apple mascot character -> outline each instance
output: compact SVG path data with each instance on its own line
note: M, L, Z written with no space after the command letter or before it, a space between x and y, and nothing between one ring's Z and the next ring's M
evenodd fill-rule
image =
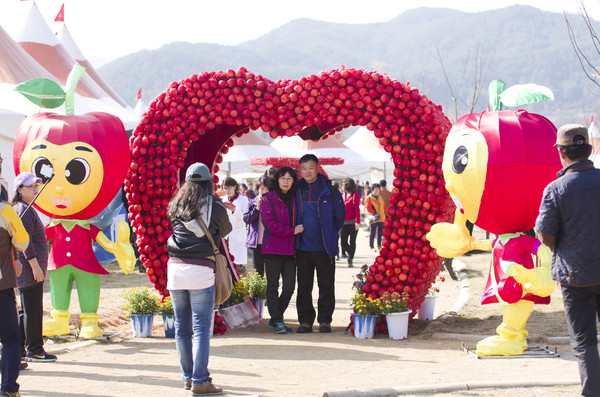
M486 338L477 344L477 355L521 355L527 347L525 326L535 303L548 304L555 285L550 276L551 253L548 247L541 245L540 241L523 233L533 228L545 186L554 179L561 166L554 144L556 137L556 127L545 117L522 110L502 111L502 105L515 106L545 100L552 100L552 93L547 88L533 85L513 86L506 90L503 81L496 80L490 84L490 111L464 116L454 124L447 139L442 166L447 188L457 207L453 224L437 223L426 236L441 257L452 258L474 249L492 251L490 271L481 304L500 302L504 306L503 321L497 329L497 335ZM467 219L484 230L499 235L495 240L473 240L466 227Z
M107 113L95 112L78 115L73 115L73 103L75 86L84 69L77 64L68 79L66 92L57 84L47 79L36 79L22 84L15 89L39 105L45 107L56 107L65 102L66 115L38 113L26 118L19 127L14 146L14 167L17 173L27 171L41 178L45 185L34 202L36 208L52 219L46 227L47 240L51 243L48 264L52 306L51 319L43 322L43 335L65 335L69 333L69 309L72 285L76 281L81 313L81 324L80 338L96 338L104 335L98 324L98 308L100 292L100 275L109 273L99 264L92 250L92 239L109 252L113 253L125 274L132 272L135 262L134 253L129 241L129 228L124 221L119 222L117 242L112 242L88 219L96 215L109 204L121 186L126 175L129 156L127 136L122 123L117 117Z

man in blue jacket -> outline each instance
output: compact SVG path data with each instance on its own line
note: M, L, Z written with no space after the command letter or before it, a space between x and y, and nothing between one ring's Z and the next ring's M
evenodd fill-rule
M319 172L318 158L312 154L306 154L299 159L301 177L297 194L297 200L299 204L298 223L304 225L304 230L296 241L296 254L298 287L297 296L297 308L300 325L296 333L311 333L316 314L312 301L312 293L315 269L317 276L317 282L319 290L318 311L319 332L331 332L332 315L335 307L335 258L338 252L338 244L339 232L345 220L345 206L340 192L331 186L331 181Z
M600 207L596 204L600 191L600 172L588 158L592 150L589 141L587 127L568 123L557 130L557 147L563 169L558 173L558 178L546 187L535 227L539 239L553 250L552 276L561 286L564 306L571 343L579 368L583 396L600 396L600 362L597 333L597 318L600 312L600 238L598 234L598 224L600 224Z

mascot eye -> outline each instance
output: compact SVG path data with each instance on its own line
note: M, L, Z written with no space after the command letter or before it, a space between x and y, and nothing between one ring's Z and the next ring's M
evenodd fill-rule
M455 151L453 157L452 164L452 168L457 174L461 174L465 169L468 163L468 152L466 146L459 146Z
M79 185L85 182L88 178L90 174L90 166L86 160L79 158L75 158L68 163L65 169L65 177L71 184L75 185Z
M43 157L38 157L33 161L31 169L33 174L38 177L42 179L43 184L47 183L52 176L54 172L53 166L51 162L47 158Z

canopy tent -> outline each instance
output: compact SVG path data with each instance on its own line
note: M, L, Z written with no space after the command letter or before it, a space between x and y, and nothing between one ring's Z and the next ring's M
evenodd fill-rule
M335 166L323 166L324 169L330 177L336 179L348 177L358 179L356 178L369 173L373 166L373 163L356 151L351 149L345 145L338 139L333 136L328 136L318 141L307 140L303 140L298 136L291 136L293 137L278 138L270 144L284 154L290 157L302 157L304 154L311 153L319 157L338 157L344 159L344 164Z
M25 119L25 115L7 110L0 109L0 152L4 160L2 164L2 179L9 192L9 196L12 196L12 187L15 175L12 159L13 146L17 129L21 122Z
M377 137L375 137L374 133L363 126L360 128L344 142L345 145L358 152L364 157L370 161L377 164L383 171L383 179L387 179L387 170L395 168L391 162L391 154L384 150Z
M75 42L65 24L63 22L61 29L57 32L57 36L62 44L68 52L78 63L86 68L86 73L116 102L121 106L125 108L129 107L111 87L109 86L83 54Z
M595 168L600 168L600 130L596 126L594 122L594 117L592 116L590 123L588 127L588 131L590 142L592 146L592 152L590 158L594 163Z
M265 171L266 167L259 165L250 165L250 158L255 157L285 157L285 155L270 145L255 132L250 132L238 137L234 137L235 145L229 149L228 153L223 156L223 161L220 166L222 172L235 177L239 177L248 178L260 176Z
M64 85L69 74L76 62L52 32L39 11L38 7L33 3L17 41L20 46L45 69L52 74L53 78ZM113 114L121 119L127 129L132 129L139 122L139 118L130 107L123 107L95 82L88 73L84 73L78 83L76 93L84 97L90 104L85 112L92 111L101 111ZM75 105L77 112L77 101Z

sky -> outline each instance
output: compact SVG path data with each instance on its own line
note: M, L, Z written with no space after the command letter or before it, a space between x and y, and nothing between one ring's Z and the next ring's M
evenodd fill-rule
M106 62L143 49L152 50L175 41L219 43L225 45L233 45L257 38L295 19L306 18L341 23L363 23L384 22L390 20L411 8L424 7L452 8L468 12L474 12L505 7L516 4L530 5L548 11L577 13L579 0L523 0L519 1L497 0L375 0L305 0L298 2L279 0L96 0L35 0L38 8L52 29L56 32L61 26L53 21L61 6L65 2L65 24L84 55L97 67ZM0 25L14 37L18 34L33 0L0 0ZM585 5L590 15L596 19L600 19L600 0L585 0Z

